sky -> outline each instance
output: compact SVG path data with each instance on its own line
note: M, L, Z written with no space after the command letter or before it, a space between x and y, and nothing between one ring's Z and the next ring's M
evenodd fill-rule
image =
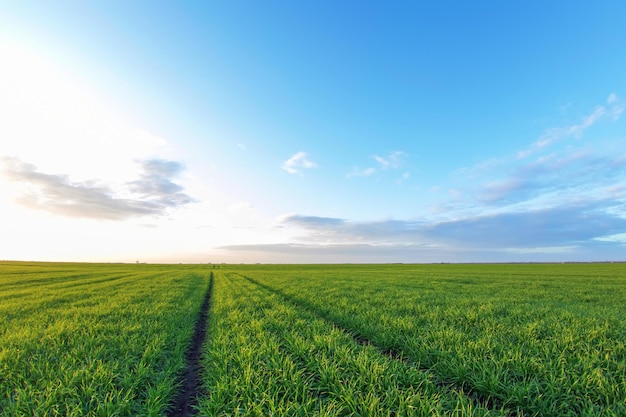
M0 6L0 260L109 262L259 263L508 262L626 261L626 38L626 3L620 0L591 2L571 1L268 1L8 1Z

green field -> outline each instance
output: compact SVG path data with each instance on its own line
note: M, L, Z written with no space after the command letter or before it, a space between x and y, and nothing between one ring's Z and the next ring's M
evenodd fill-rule
M186 265L58 264L0 262L0 416L174 416L174 402L185 380L186 358L206 293L211 296L199 369L202 385L194 408L200 416L626 416L626 264L364 265Z

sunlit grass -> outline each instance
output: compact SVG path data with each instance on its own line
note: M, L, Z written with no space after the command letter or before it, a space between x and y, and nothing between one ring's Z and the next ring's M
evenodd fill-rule
M163 416L171 404L185 366L185 356L211 276L214 284L202 365L203 390L198 402L199 416L598 416L626 416L626 277L623 264L553 265L210 265L148 265L0 263L0 416Z
M495 405L529 415L626 416L626 315L623 304L626 299L626 276L623 265L599 264L595 265L430 265L254 267L239 270L292 304L368 340L380 349L405 358L417 369L427 370L442 384L451 384Z
M184 352L189 342L198 310L209 281L208 272L197 269L136 265L40 264L0 264L0 416L162 416L177 386L176 382L185 364Z
M299 307L236 273L222 273L216 275L211 323L205 358L205 379L208 395L200 404L201 415L212 416L252 415L325 416L398 416L402 415L431 416L457 415L461 416L506 415L498 410L491 411L459 391L440 386L431 374L381 354L380 350L372 346L362 346L340 328L308 311Z

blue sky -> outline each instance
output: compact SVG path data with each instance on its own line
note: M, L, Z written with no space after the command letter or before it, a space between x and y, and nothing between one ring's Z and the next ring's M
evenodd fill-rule
M0 243L0 259L189 262L459 262L624 260L626 237L626 61L626 4L620 1L578 2L347 2L172 2L65 1L57 2L5 2L0 17L0 51L6 60L0 71L0 187L0 233L11 238Z

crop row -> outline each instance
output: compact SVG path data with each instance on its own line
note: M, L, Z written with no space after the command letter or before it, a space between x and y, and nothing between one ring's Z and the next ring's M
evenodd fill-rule
M121 265L54 264L17 264L7 263L0 266L0 416L160 416L165 412L177 387L176 381L185 365L185 351L188 346L202 299L209 283L209 271L198 268Z
M430 373L388 356L375 347L361 344L339 327L309 311L295 305L279 295L236 272L216 274L209 334L210 341L205 346L204 366L205 374L205 387L209 394L200 401L200 415L211 416L285 416L471 416L504 415L502 411L490 409L469 397L461 389L452 389L441 384Z
M205 341L199 365L202 387L192 406L199 416L613 416L626 416L626 284L622 265L201 265L125 265L0 263L0 416L176 416L178 407L189 409L187 385L192 338L208 291L212 291Z
M466 265L461 266L368 266L299 268L249 268L243 271L251 280L283 300L325 319L394 356L403 358L415 368L429 371L441 384L461 387L466 392L514 415L595 416L626 416L626 323L622 301L626 299L626 288L621 266L527 265L503 266Z

